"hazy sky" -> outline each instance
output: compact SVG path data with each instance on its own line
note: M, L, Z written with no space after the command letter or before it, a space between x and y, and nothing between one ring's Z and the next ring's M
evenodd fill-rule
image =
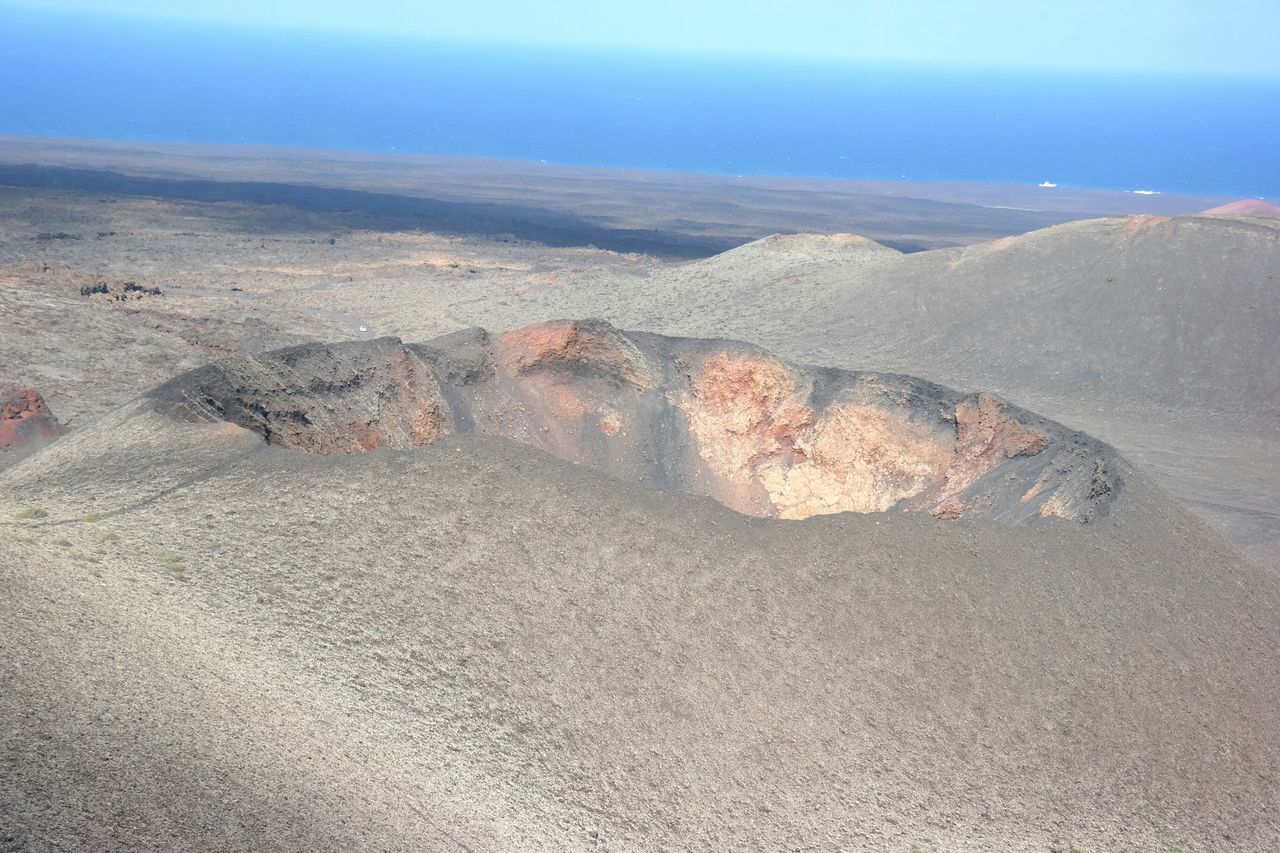
M272 27L395 34L400 36L681 51L984 65L1261 74L1280 77L1280 0L783 0L630 0L624 3L605 0L442 0L433 3L393 0L0 0L0 18L19 9L73 10Z

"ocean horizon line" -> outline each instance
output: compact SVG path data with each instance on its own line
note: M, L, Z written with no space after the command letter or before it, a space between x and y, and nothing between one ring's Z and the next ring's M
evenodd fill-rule
M171 146L195 152L207 148L209 157L225 149L241 152L247 157L253 153L287 152L303 157L329 154L371 158L400 158L425 161L475 161L570 170L580 170L752 181L785 181L846 184L873 184L1040 189L1049 191L1123 194L1150 196L1277 200L1263 195L1241 195L1228 192L1198 192L1052 182L1006 181L975 178L927 178L760 172L752 173L733 173L683 168L550 160L516 156L452 153L394 148L378 149L322 145L208 141L179 138L142 137L99 137L10 133L0 132L0 159L4 156L4 142L37 144L45 142L76 146ZM9 165L51 165L43 163L21 163L9 160Z

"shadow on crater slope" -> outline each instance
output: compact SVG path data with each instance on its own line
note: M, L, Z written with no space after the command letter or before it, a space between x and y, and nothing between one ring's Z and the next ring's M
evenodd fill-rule
M923 511L945 519L974 516L1021 523L1055 516L1084 523L1107 511L1121 490L1124 464L1110 447L986 394L962 394L911 377L797 366L743 343L621 332L601 320L547 322L496 335L476 329L409 346L393 338L342 344L310 344L261 355L230 358L180 376L150 393L162 410L186 420L228 421L255 432L270 444L327 455L429 445L448 433L481 432L519 441L623 480L667 490L706 495L742 513L795 519L840 512Z

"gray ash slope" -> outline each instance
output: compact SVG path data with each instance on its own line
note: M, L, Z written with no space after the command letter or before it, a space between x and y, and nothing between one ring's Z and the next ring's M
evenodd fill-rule
M699 335L711 328L767 346L787 356L840 365L850 362L919 374L960 387L987 383L1012 396L1085 396L1132 405L1157 404L1271 420L1280 412L1280 352L1275 333L1280 310L1280 225L1273 219L1187 216L1123 218L1074 222L974 246L902 255L854 241L838 246L829 235L772 238L651 277L650 323L669 327L668 333Z
M846 514L788 522L737 514L707 499L630 485L512 440L474 433L443 436L426 448L331 455L296 452L223 420L184 421L140 398L0 474L1 642L15 653L0 662L4 827L19 848L84 850L777 849L810 846L859 850L1068 848L1268 849L1280 841L1277 632L1280 628L1280 584L1136 471L1109 513L1084 526L1055 520L1029 527L916 513Z
M597 315L628 327L680 335L719 335L751 340L790 360L920 375L956 388L986 388L1109 442L1260 557L1280 566L1280 244L1280 224L1260 217L1123 217L1076 222L976 246L900 255L849 238L843 245L830 236L800 235L759 241L705 261L657 272L642 281L643 301L619 302L620 281L582 288L556 310Z
M68 194L16 195L6 192L11 236L76 228L86 239L38 243L10 239L3 254L12 259L34 253L89 269L104 263L116 276L163 285L166 296L123 311L101 312L72 293L54 300L41 276L0 277L2 355L25 370L13 379L41 390L57 413L78 425L178 371L220 354L353 336L361 325L408 340L424 340L468 326L505 328L562 316L603 316L620 327L676 335L737 338L761 344L789 361L921 375L959 389L988 389L1110 443L1256 556L1280 567L1280 440L1272 414L1278 340L1275 221L1220 216L1083 222L966 249L903 256L862 239L829 235L774 237L675 270L642 258L487 242L442 240L419 234L346 231L328 218L244 205L170 205ZM471 275L476 256L499 262L490 274ZM199 293L223 298L181 297L175 276Z
M1108 446L986 394L961 394L912 377L791 365L741 342L673 338L618 330L603 321L550 321L495 335L479 329L449 335L427 344L406 345L394 338L339 344L315 344L227 359L177 377L146 395L162 411L189 420L225 421L250 429L272 444L325 454L426 446L453 432L482 432L515 440L630 482L713 497L730 508L753 515L798 518L849 511L921 510L942 518L982 517L1017 523L1063 518L1085 522L1110 511L1130 467Z
M0 720L0 844L39 849L771 849L974 849L1273 849L1277 844L1277 595L1275 575L1250 564L1138 472L1127 477L1111 512L1084 525L1049 520L1020 528L969 516L941 522L924 513L847 514L785 523L735 514L707 499L637 488L512 442L474 433L445 436L423 449L325 457L273 446L231 423L175 421L146 399L87 425L0 475ZM1276 336L1251 336L1247 300L1270 312L1273 240L1251 223L1180 221L1127 231L1125 220L1086 224L918 261L841 238L782 238L643 279L644 287L578 285L576 270L527 295L414 277L373 325L419 340L462 326L512 327L546 317L603 315L630 329L755 339L794 362L884 368L997 392L1130 449L1167 448L1163 475L1201 471L1218 486L1245 465L1264 481L1280 455L1240 450L1266 396L1200 392L1267 361ZM2 290L12 329L44 328L41 339L4 338L12 362L46 367L60 415L92 393L96 413L200 358L175 346L162 315L94 311L23 282ZM1110 330L1140 341L1147 325L1171 329L1217 301L1230 345L1166 350L1201 360L1194 370L1172 365L1173 384L1145 391L1097 325L1113 312ZM231 243L218 239L150 243L83 242L84 258L111 251L133 279L135 257L172 269L203 245L213 269L228 263ZM275 313L254 350L342 332ZM145 371L82 346L86 329L148 356ZM1030 351L1043 340L1062 348L1076 338L1100 344L1059 365ZM393 294L344 286L333 298L368 310ZM260 337L229 309L219 342ZM1080 263L1093 254L1131 263L1124 277ZM254 267L288 247L276 244L231 266ZM1205 415L1188 430L1169 419L1181 409ZM1102 291L1122 283L1141 311ZM242 223L244 210L226 208L222 222ZM1099 383L1073 384L1104 363ZM317 260L296 248L293 266Z

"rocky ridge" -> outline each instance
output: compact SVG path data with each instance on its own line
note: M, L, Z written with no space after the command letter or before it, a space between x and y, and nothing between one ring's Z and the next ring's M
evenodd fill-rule
M909 376L797 366L749 344L619 331L602 320L543 322L497 335L476 328L421 344L405 344L394 338L338 344L310 344L258 355L229 358L178 377L148 395L163 411L188 421L226 421L255 432L269 444L327 455L427 446L447 434L481 432L517 441L620 479L666 490L704 495L747 515L796 519L842 512L920 511L945 519L973 516L1023 523L1054 517L1084 522L1106 513L1121 491L1127 466L1111 447L986 394L962 394Z

